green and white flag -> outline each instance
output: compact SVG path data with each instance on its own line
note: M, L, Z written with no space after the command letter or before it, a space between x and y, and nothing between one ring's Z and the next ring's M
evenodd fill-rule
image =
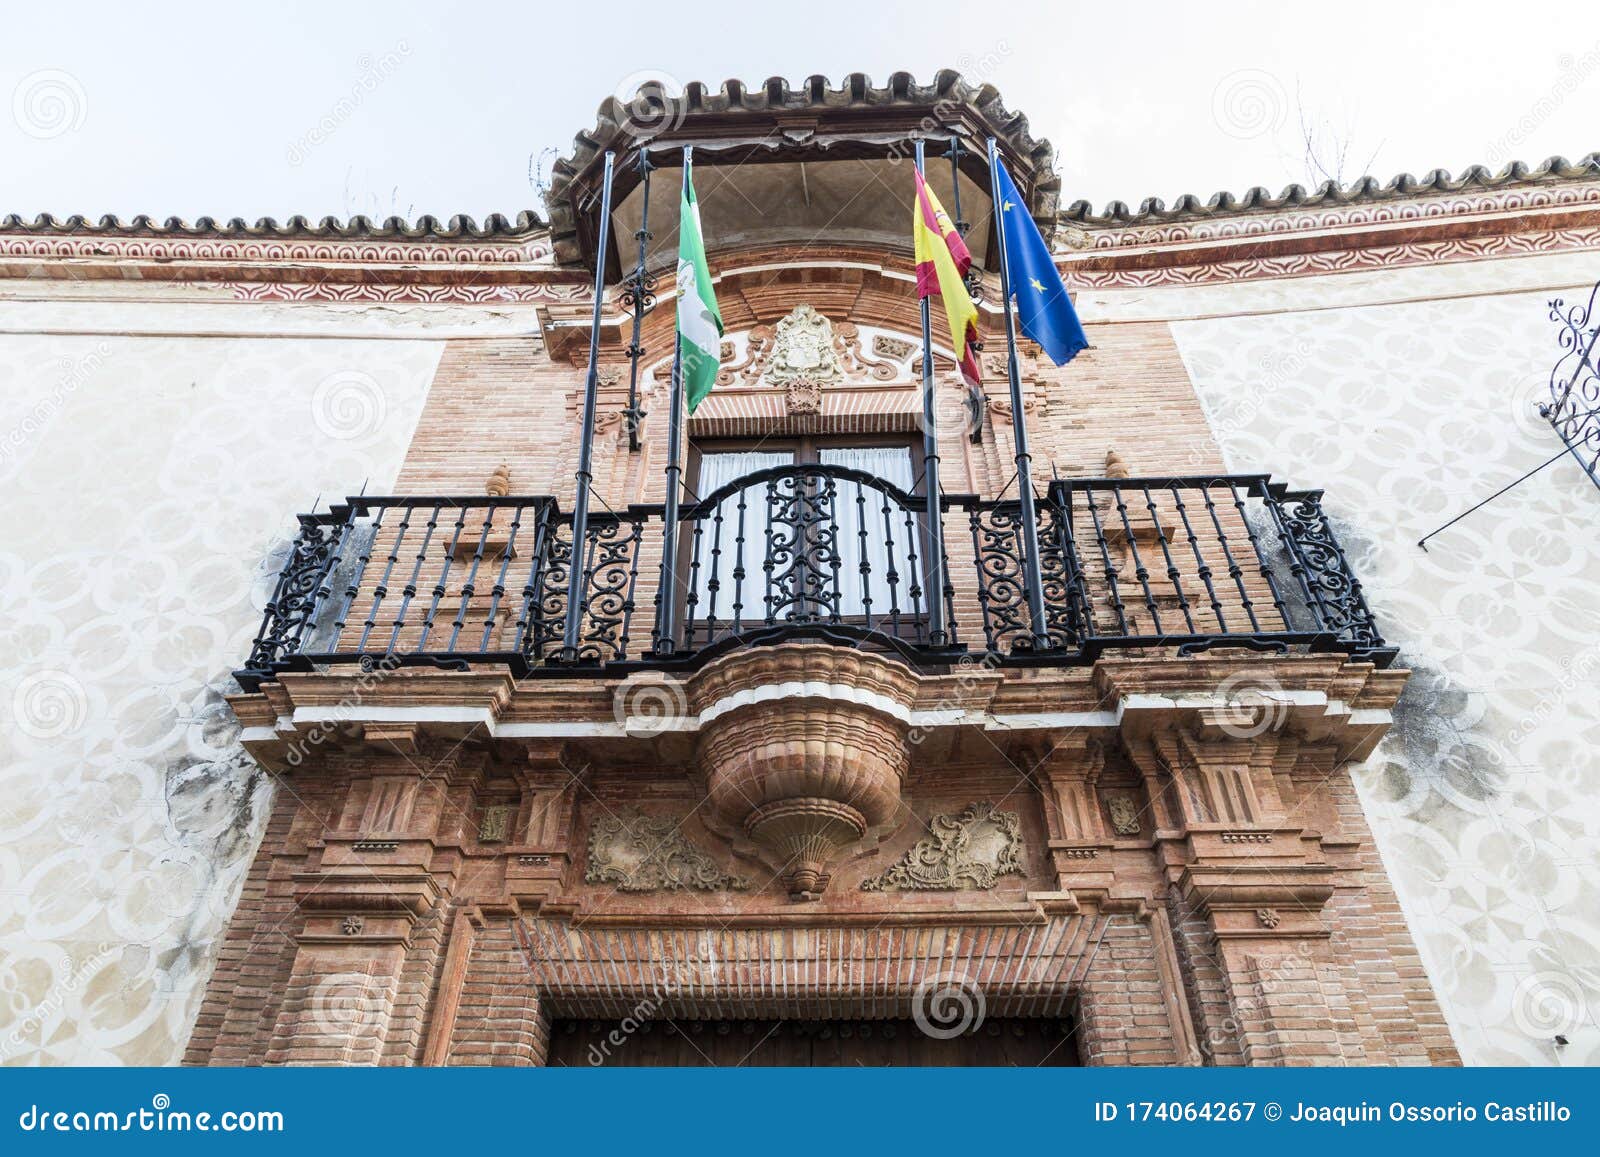
M686 163L680 218L680 245L676 281L677 294L677 329L681 359L681 370L688 411L691 415L700 402L711 392L718 373L723 326L706 260L698 206L691 175Z

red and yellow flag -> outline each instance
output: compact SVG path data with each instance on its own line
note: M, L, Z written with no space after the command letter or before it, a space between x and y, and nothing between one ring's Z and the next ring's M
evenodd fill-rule
M936 295L941 298L962 377L969 386L979 386L980 372L974 347L978 337L977 324L978 312L972 302L962 279L971 266L971 256L959 234L920 172L916 172L916 198L913 227L918 294L920 299Z

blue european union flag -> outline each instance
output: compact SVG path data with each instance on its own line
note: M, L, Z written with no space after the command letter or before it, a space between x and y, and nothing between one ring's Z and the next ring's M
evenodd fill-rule
M1003 162L997 158L1000 213L1006 248L1006 268L1022 333L1040 345L1056 365L1064 365L1088 344L1074 307L1042 237Z

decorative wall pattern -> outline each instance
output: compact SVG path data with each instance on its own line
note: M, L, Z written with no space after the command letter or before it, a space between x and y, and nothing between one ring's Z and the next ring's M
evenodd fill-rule
M1232 470L1267 470L1293 484L1324 487L1342 541L1361 544L1354 562L1384 632L1413 673L1392 734L1357 778L1376 838L1467 1064L1600 1064L1600 610L1600 495L1571 460L1556 464L1418 549L1418 539L1562 448L1535 410L1556 353L1545 292L1359 308L1320 308L1324 286L1308 280L1298 294L1302 305L1271 315L1174 323L1173 331Z
M0 336L0 478L9 499L0 507L0 948L0 1064L167 1064L181 1056L220 937L260 834L273 788L235 743L237 726L220 698L257 628L264 582L299 510L346 492L391 485L442 348L433 341Z

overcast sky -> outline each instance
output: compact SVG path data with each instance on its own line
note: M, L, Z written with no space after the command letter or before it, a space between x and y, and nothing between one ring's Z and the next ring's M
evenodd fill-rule
M256 216L507 212L541 205L529 181L530 159L565 154L604 96L647 76L672 84L843 75L862 70L879 83L901 68L926 81L942 66L991 82L1056 147L1065 200L1128 201L1309 181L1301 124L1312 127L1324 168L1377 176L1584 154L1600 148L1600 8L1584 0L1561 3L1156 3L906 2L574 3L180 4L72 3L8 4L0 47L0 100L10 97L9 117L0 112L0 213Z

